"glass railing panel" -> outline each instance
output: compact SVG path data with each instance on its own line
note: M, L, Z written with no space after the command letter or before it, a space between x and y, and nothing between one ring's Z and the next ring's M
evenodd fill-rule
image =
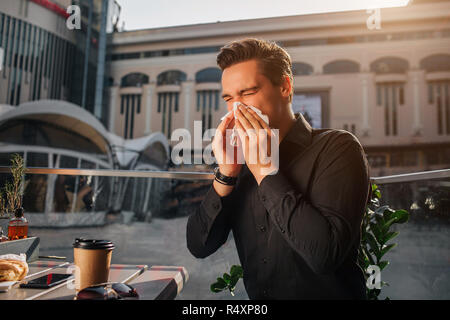
M391 263L382 272L382 281L387 281L391 285L383 288L381 298L388 297L392 299L450 299L450 178L386 184L379 185L382 196L381 205L388 205L394 209L407 209L410 213L410 220L406 223L392 226L393 231L399 231L399 235L391 241L399 244L384 256L382 260L387 260Z
M86 163L80 165L88 171L60 170L49 173L48 169L35 169L38 174L25 174L24 212L30 223L30 234L41 237L41 255L63 255L69 260L73 260L72 243L76 237L111 239L117 245L113 255L113 262L155 265L183 265L189 270L190 278L179 299L229 299L229 293L213 294L209 288L216 278L229 270L233 264L240 264L232 233L222 248L205 259L197 259L189 253L186 243L186 226L188 218L198 207L212 183L210 173L187 173L168 171L127 171L109 170L95 171L96 166ZM448 272L450 264L450 178L428 174L424 176L410 177L402 182L393 183L389 178L377 181L382 194L381 205L387 204L394 209L405 209L411 212L411 218L406 224L394 225L393 229L401 233L392 241L399 244L382 259L391 262L382 272L382 280L390 283L389 287L383 288L381 298L388 297L392 299L448 299L450 290L450 276ZM236 298L248 298L241 280L236 288ZM73 209L73 202L61 207L60 195L77 200L78 204ZM0 170L0 184L10 175Z

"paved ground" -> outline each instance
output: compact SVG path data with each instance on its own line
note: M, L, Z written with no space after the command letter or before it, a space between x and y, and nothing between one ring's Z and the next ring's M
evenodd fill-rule
M31 234L41 237L41 254L48 255L63 255L73 260L71 245L75 237L98 238L111 239L117 245L113 255L113 263L130 263L154 265L181 265L186 267L190 275L190 279L178 299L248 299L241 279L238 284L235 298L228 293L212 293L209 289L210 284L214 282L217 277L227 271L234 264L239 264L234 242L231 236L225 245L215 253L206 259L195 259L186 248L185 231L187 218L178 218L168 220L154 219L151 223L135 222L129 225L119 224L114 224L99 228L45 229L31 229ZM392 262L383 272L381 280L389 282L391 286L383 289L382 298L388 296L392 299L450 299L450 226L439 225L431 226L425 226L413 224L400 226L400 234L396 240L399 246L386 255L386 259Z

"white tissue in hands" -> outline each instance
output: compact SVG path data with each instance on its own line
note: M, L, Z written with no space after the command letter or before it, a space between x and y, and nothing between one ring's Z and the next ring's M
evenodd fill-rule
M236 116L235 112L238 106L242 105L247 108L250 108L257 113L260 118L268 125L269 125L269 120L267 115L262 114L262 112L257 108L253 106L246 106L239 102L234 102L233 106L233 110L229 112L221 118L221 121L231 113L234 113L234 116L236 120ZM234 126L230 139L231 137L231 145L236 146L238 145L237 140L237 133L235 128Z

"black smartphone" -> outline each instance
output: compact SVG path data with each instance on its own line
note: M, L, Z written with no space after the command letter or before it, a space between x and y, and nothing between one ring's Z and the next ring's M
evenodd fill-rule
M20 288L24 288L45 289L50 288L54 286L64 282L65 281L70 277L74 275L70 274L61 274L51 273L46 275L45 275L35 279L20 284Z

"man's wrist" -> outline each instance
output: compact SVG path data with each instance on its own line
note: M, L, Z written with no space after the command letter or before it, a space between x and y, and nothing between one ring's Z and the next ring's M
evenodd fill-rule
M215 181L216 181L221 184L228 186L233 186L235 185L237 181L237 177L228 175L221 172L220 168L218 167L217 166L214 170Z

